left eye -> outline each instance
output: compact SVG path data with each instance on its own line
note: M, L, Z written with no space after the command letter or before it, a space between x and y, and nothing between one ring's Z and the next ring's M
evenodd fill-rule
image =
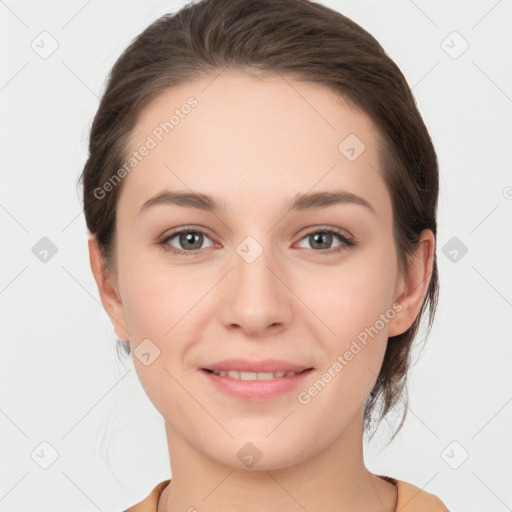
M353 241L349 237L342 234L335 229L328 228L320 230L314 231L308 234L300 240L309 240L313 247L311 248L321 251L328 252L339 250L340 246L344 245L349 246L354 245ZM334 237L341 241L335 248L331 247ZM325 247L326 244L330 247Z

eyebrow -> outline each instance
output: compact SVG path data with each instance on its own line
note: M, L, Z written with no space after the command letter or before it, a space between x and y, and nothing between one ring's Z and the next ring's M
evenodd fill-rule
M183 191L171 191L165 190L145 201L139 210L138 214L142 213L154 206L170 204L179 206L199 209L210 212L219 213L226 210L226 204L223 202L211 196L205 194ZM312 209L319 209L338 204L353 204L360 205L366 208L376 215L375 211L371 204L365 199L352 193L341 190L320 192L308 193L298 193L287 205L290 211L300 211Z

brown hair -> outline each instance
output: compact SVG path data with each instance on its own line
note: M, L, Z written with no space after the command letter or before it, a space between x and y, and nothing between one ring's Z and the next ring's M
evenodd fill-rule
M438 163L433 145L404 76L373 36L347 17L327 7L308 0L203 0L185 6L176 13L166 14L147 27L124 51L112 69L90 132L89 155L82 173L85 218L90 233L96 236L104 257L106 272L114 271L116 263L115 245L116 207L123 181L101 198L94 192L105 186L126 160L128 140L144 107L164 90L196 78L214 76L226 68L262 73L279 74L299 80L321 83L353 104L371 118L381 137L380 151L382 174L392 198L394 238L401 272L408 269L408 256L415 250L422 229L429 229L437 235L436 216L438 192ZM428 305L429 312L426 336L430 332L436 308L439 288L437 264L435 259L428 290L417 318L407 332L389 339L381 371L366 403L364 418L366 431L377 405L381 406L377 425L406 393L406 380L412 344ZM406 401L405 410L394 437L404 422L407 411ZM128 354L129 344L120 340Z

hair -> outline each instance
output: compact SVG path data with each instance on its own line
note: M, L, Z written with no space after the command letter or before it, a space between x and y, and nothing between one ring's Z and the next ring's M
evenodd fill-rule
M177 12L165 14L151 24L131 42L113 66L90 131L89 154L82 173L84 210L88 231L97 238L104 259L106 272L115 272L116 207L124 179L100 199L95 192L109 182L126 160L130 137L144 108L165 90L197 78L212 77L227 69L272 76L283 76L302 81L320 83L368 116L375 125L380 136L379 157L382 176L391 195L393 214L393 235L400 273L407 272L410 256L417 247L421 230L430 229L437 237L438 163L436 153L411 91L401 71L372 35L341 13L309 0L203 0L187 4ZM429 309L426 338L430 332L437 304L439 287L436 254L429 285L417 318L406 332L389 338L381 369L364 409L364 429L368 429L376 408L380 405L379 423L407 394L407 374L412 344L417 335L421 320ZM406 401L402 419L392 438L399 432L407 413ZM124 351L130 353L129 342L118 340Z

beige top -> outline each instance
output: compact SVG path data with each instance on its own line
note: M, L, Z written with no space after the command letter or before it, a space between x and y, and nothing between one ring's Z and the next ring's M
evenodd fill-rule
M450 512L444 504L439 498L432 494L422 490L412 484L389 477L378 475L382 478L396 485L398 490L398 500L395 512ZM123 512L157 512L157 507L159 498L165 487L172 481L169 479L158 484L144 500Z

